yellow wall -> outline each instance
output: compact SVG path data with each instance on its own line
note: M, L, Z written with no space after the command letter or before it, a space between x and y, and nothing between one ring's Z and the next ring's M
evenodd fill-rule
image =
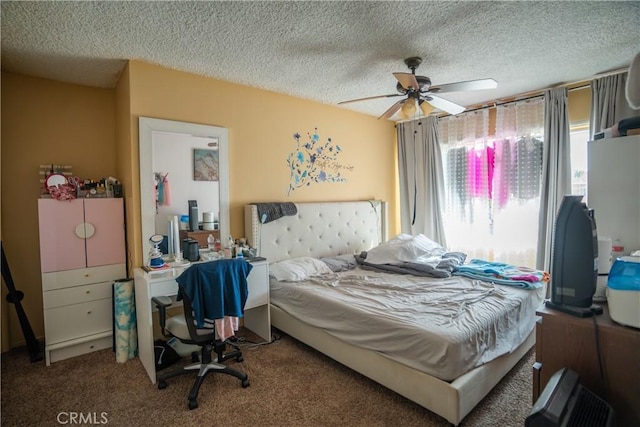
M140 247L140 222L138 150L138 116L145 116L228 127L230 138L230 181L231 231L234 236L243 236L243 204L259 201L321 201L377 198L389 201L391 233L396 233L395 129L393 123L339 108L133 61L125 68L115 89L96 89L2 72L2 225L1 234L16 286L25 293L23 304L36 336L41 339L44 335L38 236L37 201L40 190L38 175L39 164L71 164L75 174L84 178L116 177L123 182L126 210L129 270L143 262L143 251ZM287 198L289 178L286 158L295 145L292 135L297 131L303 135L317 127L322 140L329 137L343 148L342 163L354 165L353 173L346 173L347 183L317 184L293 191ZM3 351L25 344L13 306L3 307L3 315L9 314L9 321L2 324Z
M133 214L140 216L139 205L139 185L132 186L132 177L134 168L138 168L139 160L137 145L137 135L132 135L131 120L131 100L129 82L129 68L128 63L121 74L115 89L115 143L117 158L117 177L122 182L125 208L125 221L127 228L127 248L128 272L132 275L132 269L141 263L134 263L133 254L140 250L140 219L134 219ZM137 238L130 237L137 236Z
M129 64L129 76L131 107L131 126L137 136L137 118L142 116L198 123L228 128L229 132L231 234L235 237L244 236L243 207L246 203L266 201L330 201L377 198L389 201L391 233L396 233L395 128L392 122L327 105L164 68L132 60ZM303 137L317 127L321 140L331 137L333 142L342 147L341 163L353 165L353 172L345 172L348 182L315 184L293 191L288 197L289 173L286 158L296 145L292 135L298 131ZM136 189L139 185L138 168L135 164L130 183ZM139 249L134 264L142 263L142 253ZM135 222L139 220L139 203L133 216ZM138 149L137 138L132 138L134 151ZM139 239L139 235L132 232L128 239Z
M16 288L26 293L22 304L37 337L43 337L43 324L41 282L39 260L37 201L41 187L38 174L40 164L59 164L72 165L74 174L83 177L97 179L116 174L115 136L114 129L114 91L67 84L2 72L2 134L1 195L2 241ZM13 305L6 308L9 314L8 329L3 328L3 335L8 333L10 346L15 347L25 343Z
M590 87L581 87L580 89L572 90L568 92L568 110L569 122L572 124L586 124L590 119L591 95L591 91Z

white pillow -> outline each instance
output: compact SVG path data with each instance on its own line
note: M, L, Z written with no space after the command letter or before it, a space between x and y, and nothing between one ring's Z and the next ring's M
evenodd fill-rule
M317 259L310 257L300 257L293 259L285 260L274 263L269 266L270 270L270 275L274 277L279 281L301 281L313 276L316 276L328 273L332 273L331 269L323 262Z
M372 264L396 264L404 262L421 263L427 263L439 262L439 258L446 252L442 246L421 234L413 236L406 234L401 234L373 248L367 252L366 262Z

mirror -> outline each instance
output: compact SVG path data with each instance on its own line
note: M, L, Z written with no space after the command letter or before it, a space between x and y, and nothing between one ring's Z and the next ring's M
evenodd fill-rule
M228 129L220 127L150 118L139 117L140 178L142 247L144 253L148 253L149 238L154 234L168 235L170 218L189 214L188 200L196 200L198 207L198 222L202 221L204 213L208 221L213 216L215 226L219 231L221 241L226 241L230 233L229 214L228 155Z

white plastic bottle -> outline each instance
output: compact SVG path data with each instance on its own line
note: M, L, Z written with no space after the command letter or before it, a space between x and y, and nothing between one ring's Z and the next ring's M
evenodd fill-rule
M612 259L614 263L617 258L618 258L625 255L624 254L625 249L620 239L615 239L612 244Z

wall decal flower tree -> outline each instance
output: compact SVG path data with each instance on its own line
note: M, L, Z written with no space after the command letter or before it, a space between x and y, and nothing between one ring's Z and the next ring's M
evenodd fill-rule
M330 136L324 143L320 141L320 137L316 127L313 134L307 133L308 141L301 141L301 135L297 132L292 136L296 142L296 149L290 153L287 159L287 163L290 171L290 181L288 195L291 191L301 187L308 186L313 182L317 183L338 182L345 182L346 178L342 174L343 170L353 171L353 165L343 165L338 161L338 157L342 151L341 147L333 142Z

